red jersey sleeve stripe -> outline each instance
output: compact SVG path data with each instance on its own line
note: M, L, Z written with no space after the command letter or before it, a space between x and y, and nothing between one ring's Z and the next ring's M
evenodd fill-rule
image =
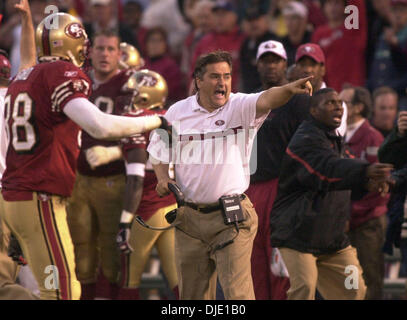
M330 178L323 175L319 172L314 169L304 160L297 155L292 152L288 147L286 150L286 152L290 157L299 162L306 168L308 172L315 175L321 180L331 182L337 182L342 180L342 178Z

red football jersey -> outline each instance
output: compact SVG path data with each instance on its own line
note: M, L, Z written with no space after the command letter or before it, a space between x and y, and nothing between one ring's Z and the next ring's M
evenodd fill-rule
M71 63L63 61L57 61L46 63L42 63L19 73L9 86L5 101L5 113L6 127L9 143L6 158L6 170L2 179L3 195L7 201L32 199L32 191L44 192L64 196L70 196L75 179L76 161L78 154L78 137L79 127L63 113L64 106L74 98L88 98L91 91L89 78L78 68Z
M111 114L120 115L124 112L114 104L117 97L125 94L124 87L132 72L128 70L122 70L106 82L98 85L93 83L92 87L93 91L89 101L93 102L101 111ZM116 175L125 173L124 164L123 160L119 160L91 169L86 159L86 150L94 146L99 145L107 147L113 146L117 146L118 142L94 139L83 129L81 139L81 148L77 164L79 173L88 176L99 176L97 177Z
M148 170L150 166L147 162L146 167L143 188L142 200L136 214L140 215L146 222L155 212L161 208L169 206L175 203L175 197L171 194L167 196L160 198L155 190L157 183L156 175L152 169ZM140 148L146 150L149 142L150 132L146 132L144 133L135 135L131 137L122 139L122 145L123 155L126 160L129 151L136 148ZM165 114L166 110L158 109L154 110L140 110L140 112L135 114L125 114L125 116L131 116L135 117L144 116L149 116L157 114L161 115Z

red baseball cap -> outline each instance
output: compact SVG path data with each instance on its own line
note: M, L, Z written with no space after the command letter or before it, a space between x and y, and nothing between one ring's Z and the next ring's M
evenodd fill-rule
M312 43L307 43L302 45L297 49L296 54L295 61L298 62L302 57L307 56L313 59L318 63L326 64L325 63L325 56L322 50L319 45Z
M9 61L6 56L0 53L0 78L9 79L10 77L11 69L11 65Z

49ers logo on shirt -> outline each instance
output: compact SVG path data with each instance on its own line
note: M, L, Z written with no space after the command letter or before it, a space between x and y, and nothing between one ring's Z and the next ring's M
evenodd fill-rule
M72 23L68 25L67 25L65 29L65 33L69 36L73 38L78 39L85 36L84 35L85 33L83 27L78 23Z

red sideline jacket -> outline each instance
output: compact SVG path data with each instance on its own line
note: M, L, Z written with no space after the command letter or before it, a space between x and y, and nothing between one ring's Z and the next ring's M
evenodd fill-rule
M360 159L373 163L378 162L377 154L378 150L384 139L381 133L370 125L369 121L367 119L353 135L347 144L355 156ZM357 201L352 201L352 207L349 228L353 229L359 226L369 220L379 217L387 212L387 203L389 199L389 196L382 197L379 193L369 193L361 199Z

